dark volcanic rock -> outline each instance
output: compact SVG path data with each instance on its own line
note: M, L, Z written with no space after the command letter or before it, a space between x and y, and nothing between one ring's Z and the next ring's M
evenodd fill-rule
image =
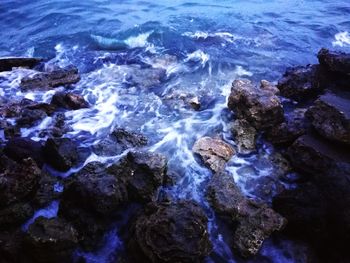
M318 55L319 63L326 68L331 71L336 72L347 74L349 74L350 72L350 54L345 53L341 52L330 51L324 48L323 48L319 51Z
M163 203L147 207L145 213L139 216L133 224L132 233L127 246L130 257L137 262L202 262L204 258L210 254L211 250L211 245L207 228L207 219L202 209L197 205L190 201L180 201L176 203Z
M90 106L89 105L85 100L83 96L69 92L68 93L62 92L56 92L52 98L51 104L55 105L55 106L68 109L75 110L83 108L87 108Z
M256 148L256 144L257 134L258 136L256 129L250 125L247 121L242 119L237 119L239 120L235 120L232 127L232 131L234 136L235 141L238 147L238 152L244 154L249 153L255 150Z
M283 109L280 101L278 97L268 90L258 88L253 85L252 82L246 79L238 79L233 82L228 102L228 107L235 112L237 118L246 120L257 129L265 129L271 127L280 123L283 121Z
M11 57L7 58L0 58L0 72L5 71L11 71L13 67L19 67L32 68L41 62L42 62L42 59L38 58L34 58L16 57Z
M25 251L34 262L51 263L73 262L72 253L78 243L78 235L74 227L64 220L58 218L46 219L48 218L39 217L35 221L29 228L25 240Z
M25 234L19 229L8 228L5 230L0 231L0 256L1 260L5 263L24 263L28 262L28 261L25 256L20 252L24 252L22 247Z
M158 188L163 185L167 167L167 161L165 157L159 154L139 151L134 151L128 153L120 162L109 167L108 171L116 176L127 185L129 196L132 200L140 202L148 202L154 200L156 197Z
M286 116L285 121L278 125L273 127L266 132L266 136L268 140L274 144L279 145L287 145L293 143L295 139L296 139L300 136L305 134L309 130L311 126L305 116L306 109L298 108Z
M7 207L0 210L0 229L8 229L11 227L15 226L19 226L32 216L34 214L34 210L32 206L29 203L25 202L19 202L21 203L16 203L12 204Z
M78 148L77 144L73 141L67 138L49 138L46 142L44 148L45 155L47 163L51 165L56 169L60 171L66 171L78 164L79 160L80 160L79 155Z
M1 156L0 161L0 207L8 206L9 205L29 198L33 196L37 190L39 181L42 174L41 171L33 160L29 158L23 160L21 164L18 164L4 156Z
M30 127L36 124L47 116L45 112L41 110L35 110L23 109L19 118L16 119L16 124L21 127Z
M101 140L98 144L94 145L94 151L97 155L104 156L109 156L118 155L130 148L146 146L147 142L147 138L141 134L134 132L129 131L121 128L116 128L109 136Z
M38 188L34 198L32 201L33 205L38 208L44 207L49 205L52 201L59 198L61 194L60 192L56 192L54 188L55 188L55 184L59 182L59 177L52 176L46 173L43 173L40 179Z
M39 167L41 167L44 163L44 158L43 153L42 144L39 142L34 141L29 138L14 138L9 140L6 144L4 148L4 153L12 159L18 162L20 162L25 159L30 157L31 158L36 162Z
M298 101L302 101L316 96L322 91L322 87L320 77L322 74L319 65L308 65L306 66L299 66L292 68L287 69L283 77L278 84L278 88L282 96Z
M71 66L66 68L57 68L49 72L42 72L38 73L33 76L23 78L20 85L23 92L24 91L33 90L37 89L41 90L45 90L53 88L60 86L66 86L77 83L80 79L80 76L76 67Z
M307 116L311 119L312 124L319 134L331 140L338 141L344 143L350 144L350 100L341 97L330 93L326 93L328 94L323 95L315 102L314 106L310 107L307 112Z
M213 176L209 184L207 192L207 197L212 206L217 213L227 219L231 223L236 225L233 242L234 242L234 247L239 251L242 256L249 256L256 255L261 247L264 240L270 236L273 232L282 230L286 223L286 220L280 215L266 205L246 198L235 184L232 177L226 173L216 173Z
M235 153L234 149L228 144L221 140L208 137L203 137L198 139L193 146L192 151L200 156L205 164L214 172L218 172L224 169L226 162L230 160Z

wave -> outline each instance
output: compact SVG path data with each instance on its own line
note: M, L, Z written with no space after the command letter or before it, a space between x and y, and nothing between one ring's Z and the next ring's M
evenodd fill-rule
M335 41L332 42L333 47L338 46L342 47L346 46L350 46L350 36L349 32L345 31L346 32L340 32L335 35Z

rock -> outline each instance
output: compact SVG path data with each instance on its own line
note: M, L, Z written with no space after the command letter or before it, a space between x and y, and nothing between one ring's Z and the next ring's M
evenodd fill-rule
M83 108L88 108L89 106L88 102L86 102L83 96L78 94L76 94L69 92L68 93L62 92L56 92L52 98L51 103L57 107L59 107L71 110L75 110Z
M4 148L4 152L7 156L16 161L19 162L30 157L31 158L35 161L38 166L38 167L42 167L44 163L44 157L43 153L42 144L39 142L34 141L29 138L14 138L9 140L6 144Z
M44 72L36 73L35 75L22 78L20 86L22 91L35 90L46 90L60 86L66 86L77 83L80 80L80 76L76 67L71 66L66 68L57 68L49 72Z
M264 90L269 91L273 94L275 95L279 95L280 91L277 87L277 86L273 84L266 80L261 80L260 84L260 88Z
M56 109L55 107L49 104L45 103L38 103L29 99L22 99L21 101L17 102L18 101L10 102L9 102L1 106L0 107L0 115L5 118L17 118L21 117L22 113L24 110L31 111L39 111L43 112L48 115L51 115Z
M126 187L120 179L113 175L107 172L105 165L97 162L93 162L88 164L76 174L72 175L64 190L62 197L62 206L68 209L82 208L90 212L105 216L111 215L123 204L128 200L128 196Z
M150 88L159 85L166 76L166 70L159 68L153 68L151 67L147 68L143 68L136 64L133 64L129 65L120 65L120 70L121 72L125 72L123 75L123 79L126 80L129 85L134 86L138 86L144 88Z
M59 181L59 177L48 175L50 174L44 173L43 173L41 177L39 182L39 186L32 202L35 207L40 208L48 206L52 201L59 198L61 194L60 192L55 191L55 186Z
M216 172L223 170L227 161L229 161L235 153L234 149L230 145L219 139L215 139L208 137L203 137L198 139L193 146L192 151L200 156L205 164L212 170Z
M165 157L159 154L139 151L131 151L118 163L113 165L108 168L108 171L116 176L126 184L127 186L129 197L133 200L139 202L147 202L154 201L158 193L158 188L163 185L167 167L167 161Z
M0 159L0 207L4 207L14 203L29 199L34 195L37 189L40 178L42 174L40 169L36 165L35 161L29 158L23 160L21 164L18 164L10 159L3 155Z
M0 123L0 130L1 128L4 132L4 135L5 139L10 139L15 137L19 137L21 136L21 132L19 127L14 125L13 125L7 121L6 122L5 120Z
M350 54L344 53L342 52L330 51L324 48L323 48L319 51L318 55L319 63L330 71L335 72L343 73L345 74L349 74L350 72Z
M298 137L305 134L309 129L310 131L310 126L309 122L306 118L305 114L307 109L302 108L298 108L288 114L286 114L285 121L278 125L270 128L266 133L266 139L276 145L289 145L295 141Z
M175 203L163 203L147 207L145 213L140 215L133 224L131 236L127 245L129 256L136 262L202 262L206 256L210 254L212 247L209 238L207 227L208 221L204 212L198 205L191 201L179 201Z
M201 106L201 104L198 97L194 97L189 100L189 104L193 109L197 111L200 110Z
M321 79L321 75L323 74L318 65L308 65L306 66L299 66L287 69L283 77L278 83L278 88L282 96L298 101L303 101L314 97L318 95L322 91L323 87Z
M283 109L280 101L278 97L268 90L260 89L254 86L251 81L244 79L238 79L233 82L230 95L228 101L228 108L234 111L238 119L244 119L250 123L255 128L259 130L268 128L278 124L283 121Z
M46 142L44 148L47 163L48 163L56 169L63 172L67 171L74 166L78 164L80 158L79 157L78 147L75 142L67 138L49 138Z
M9 57L7 58L0 58L0 72L5 71L10 71L15 67L19 67L32 68L42 62L42 59L38 58L34 58L18 57Z
M21 111L21 115L20 117L16 119L16 124L21 127L30 127L34 125L39 123L39 121L41 121L47 116L45 112L41 110L34 110L24 109Z
M0 229L8 229L15 226L19 226L25 222L27 220L34 214L34 210L32 206L27 202L18 202L20 203L15 203L8 206L0 210Z
M308 109L307 114L311 121L313 126L317 131L320 134L326 138L331 140L336 141L343 143L350 144L350 100L341 97L331 93L326 93L328 94L323 95L317 100L313 106Z
M130 148L146 146L147 142L147 138L141 134L134 132L129 131L121 128L116 128L109 136L101 140L98 144L94 145L93 149L96 154L102 156L111 156L118 155L122 153L126 150Z
M43 217L38 217L32 225L29 226L28 232L25 238L25 251L33 261L37 262L50 263L72 262L73 258L72 254L79 241L77 232L72 225L62 219L58 218L47 219Z
M234 233L234 246L242 256L247 257L257 254L261 247L264 240L270 236L273 232L282 230L286 223L286 220L280 215L266 205L246 198L235 184L232 177L226 173L216 173L213 176L209 184L207 192L207 197L214 210L220 215L229 220L230 223L236 225L236 229Z
M242 119L237 119L239 120L235 120L232 127L232 131L234 136L235 141L238 147L238 152L244 154L249 153L255 150L256 146L257 132L255 128L251 126L248 122Z

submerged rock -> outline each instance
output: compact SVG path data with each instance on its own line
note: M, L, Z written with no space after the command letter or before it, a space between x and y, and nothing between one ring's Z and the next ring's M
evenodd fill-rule
M307 112L307 115L311 120L313 126L317 131L320 134L326 138L332 140L348 144L350 144L350 100L344 98L331 93L326 93L328 94L323 95L315 102L314 106L310 107Z
M239 119L234 121L232 128L233 136L234 134L235 141L238 147L238 152L244 154L249 153L255 150L256 146L257 132L255 128L251 126L248 122L242 119Z
M62 219L58 218L47 219L43 217L38 217L32 225L30 225L26 236L24 245L26 253L34 262L51 263L72 262L74 258L72 254L79 241L77 232L72 225Z
M280 101L278 97L268 90L258 88L254 86L250 80L244 79L238 79L233 82L230 95L228 101L228 107L235 112L237 118L246 120L253 126L257 129L265 129L273 126L282 122L283 120L283 109Z
M203 137L198 139L193 146L192 151L200 156L206 165L212 170L216 172L223 170L227 161L229 161L235 153L234 149L230 145L219 139L215 139L208 137Z
M164 203L147 206L145 213L137 217L132 227L132 233L127 246L130 257L137 262L202 262L204 258L210 254L212 247L209 238L207 227L208 221L204 212L198 205L190 201L179 201L175 203Z
M318 55L319 63L323 66L329 70L333 72L337 72L341 73L348 74L350 73L350 54L341 52L331 51L324 48L323 48L319 51Z
M270 236L273 232L282 230L286 223L286 220L280 215L266 205L246 198L235 184L232 177L226 173L216 173L213 176L209 184L207 192L207 197L212 206L217 213L225 218L236 227L233 240L233 246L238 250L241 255L246 257L256 255L262 246L264 240Z
M0 58L0 72L5 71L10 71L15 67L19 67L32 68L42 62L42 59L38 58L17 57L16 57L10 57L6 58Z
M22 78L20 86L22 91L35 90L46 90L60 86L65 86L77 83L80 79L80 76L76 67L71 66L66 68L56 68L49 72L39 72L32 76Z
M62 92L57 92L57 94L56 92L52 98L51 103L51 104L57 106L55 107L59 107L71 110L75 110L83 108L88 108L89 106L88 102L86 102L83 96L78 94L76 94L69 92L68 93Z

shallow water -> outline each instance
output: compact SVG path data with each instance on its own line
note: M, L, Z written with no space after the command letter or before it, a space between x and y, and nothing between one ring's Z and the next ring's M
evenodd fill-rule
M230 250L223 238L214 215L204 198L205 185L212 174L193 155L191 149L195 140L205 135L214 136L218 135L235 146L229 125L234 116L226 109L226 101L232 80L238 77L247 77L257 81L264 78L275 82L288 66L317 62L315 55L322 46L350 52L350 1L308 0L230 1L220 0L214 1L200 0L189 2L181 0L173 1L104 1L3 0L0 4L0 27L2 31L0 41L0 56L26 55L48 58L50 64L66 65L75 64L82 74L82 79L74 88L74 92L82 94L93 107L65 113L72 130L66 136L76 138L85 146L93 145L103 138L116 126L124 127L144 133L150 140L148 149L165 154L169 160L169 169L179 173L181 178L175 186L164 190L174 197L195 199L206 208L210 221L209 226L216 253L207 262L241 262ZM270 160L274 150L262 142L259 151L247 156L235 156L229 163L227 168L246 195L269 202L275 191L284 184L271 176L276 169ZM304 262L296 251L299 245L294 242L277 238L266 242L256 262ZM21 93L18 88L21 77L32 74L32 70L16 70L10 73L0 73L0 78L5 80L0 85L0 95L19 99L25 97L40 101L50 101L54 91ZM118 225L106 234L105 244L101 251L86 253L87 262L112 262L116 248L122 249L122 241L117 238ZM39 131L51 125L52 119L47 118L36 127L22 130L22 134L40 141ZM186 95L202 98L202 111L195 111L186 105L181 98ZM92 154L86 162L94 160L109 161L119 157L115 156L104 158ZM271 185L269 190L263 189L267 182Z

